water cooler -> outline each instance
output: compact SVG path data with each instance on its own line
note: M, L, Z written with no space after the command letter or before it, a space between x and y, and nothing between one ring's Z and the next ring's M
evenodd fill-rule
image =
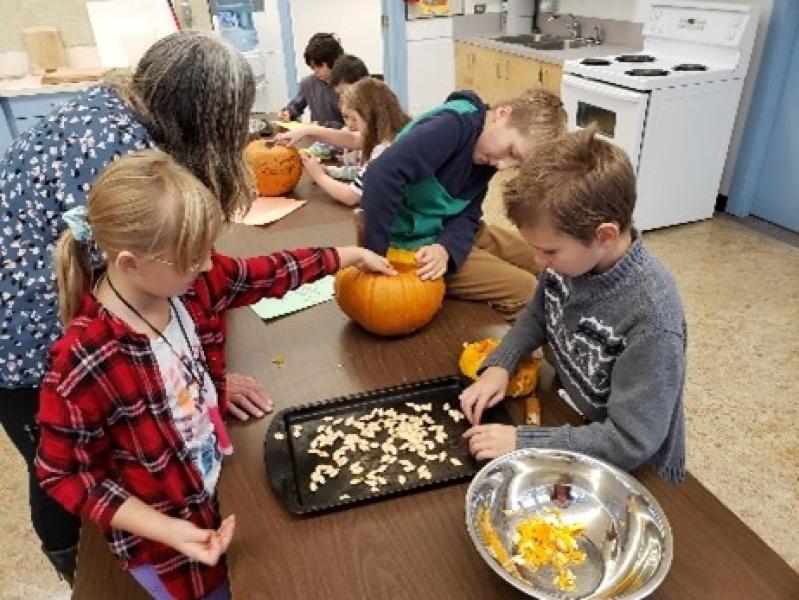
M257 33L254 25L253 14L255 8L253 0L209 0L214 28L221 36L225 40L242 53L252 69L256 84L256 92L253 112L266 112L268 104L264 55L260 47Z

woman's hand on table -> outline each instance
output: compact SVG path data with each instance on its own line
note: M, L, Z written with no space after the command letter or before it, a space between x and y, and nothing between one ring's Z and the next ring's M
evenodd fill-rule
M510 425L494 424L485 424L483 425L476 425L464 432L463 436L468 442L470 452L479 460L492 459L514 450L516 445L516 427Z
M340 258L340 266L342 269L349 266L354 266L363 271L372 272L376 272L392 276L397 274L397 272L386 258L368 249L356 246L348 246L336 248Z
M273 411L273 403L263 388L255 379L236 373L227 373L228 411L239 420L245 421L252 417L260 418Z
M417 274L421 280L433 280L443 277L446 273L449 256L448 252L443 245L437 243L420 247L414 256L419 266Z
M460 394L461 409L468 421L473 425L479 424L484 410L494 406L503 400L509 379L509 372L501 367L487 367L477 380Z

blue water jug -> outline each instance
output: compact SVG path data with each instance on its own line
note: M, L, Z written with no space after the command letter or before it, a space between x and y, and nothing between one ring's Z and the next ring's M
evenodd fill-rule
M255 29L252 14L254 10L253 0L210 0L211 10L215 17L215 21L223 38L240 51L245 52L256 48L258 41L257 33Z

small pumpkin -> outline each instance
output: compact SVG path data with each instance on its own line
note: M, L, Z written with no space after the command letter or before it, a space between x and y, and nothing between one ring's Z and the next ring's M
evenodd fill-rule
M245 148L243 154L245 160L253 171L259 196L280 196L290 191L298 182L302 174L302 163L299 152L295 148L276 144L270 141L261 139L250 142Z
M477 372L486 358L500 344L496 338L488 338L472 343L464 343L464 347L459 359L459 367L462 374L474 380L478 377ZM536 389L540 359L531 356L520 362L515 373L511 377L506 388L505 397L519 397L529 395Z
M410 333L426 325L441 307L445 291L443 279L423 281L416 274L417 267L414 251L391 248L387 253L388 260L399 273L394 276L364 272L354 267L343 269L336 275L334 286L336 301L343 312L367 330L378 335L392 336Z

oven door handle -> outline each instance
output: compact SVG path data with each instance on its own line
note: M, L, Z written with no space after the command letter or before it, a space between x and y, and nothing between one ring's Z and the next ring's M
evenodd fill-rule
M610 84L595 82L566 74L563 77L562 83L564 88L569 87L582 91L594 94L601 96L610 97L633 103L639 103L646 97L645 93L628 90L614 86Z

